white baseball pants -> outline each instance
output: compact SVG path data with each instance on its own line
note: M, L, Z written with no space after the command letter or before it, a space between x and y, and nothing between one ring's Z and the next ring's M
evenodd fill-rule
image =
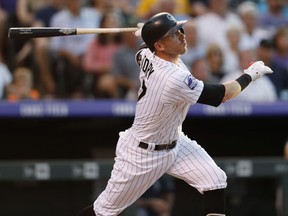
M201 193L205 191L226 188L227 184L226 179L226 174L218 166L202 147L182 133L180 135L176 147L170 150L152 151L138 147L139 141L135 139L129 128L124 132L120 132L120 136L116 148L116 154L114 166L109 180L105 189L94 202L94 210L97 216L117 216L126 208L132 204L159 178L166 173L183 180L196 189Z

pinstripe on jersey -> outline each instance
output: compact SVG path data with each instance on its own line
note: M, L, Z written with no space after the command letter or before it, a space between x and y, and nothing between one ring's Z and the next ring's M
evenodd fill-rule
M190 139L182 132L181 127L190 106L196 103L203 89L203 82L194 78L181 60L178 65L163 60L151 53L148 49L143 49L138 56L141 55L140 65L141 69L140 78L142 85L139 91L139 99L136 106L136 112L134 121L132 127L121 133L117 144L115 161L111 176L105 189L94 202L94 210L98 216L116 216L133 203L155 182L164 174L166 173L185 181L190 185L194 187L201 193L210 190L225 188L227 186L226 175L217 165L214 161L200 145L195 141ZM149 149L143 149L138 146L140 141L148 143L151 145L168 143L177 139L177 145L173 149L158 151L153 151L153 148Z
M147 49L142 49L140 55L141 55L140 68L141 66L140 79L141 83L145 85L146 90L145 95L141 97L136 106L136 110L135 119L132 128L137 139L145 142L158 143L168 143L178 138L178 130L185 118L191 104L195 104L199 97L203 89L203 82L194 78L193 81L194 89L185 82L186 77L191 77L191 73L186 67L180 59L179 66L159 58L152 53ZM140 88L139 95L141 95L142 88Z

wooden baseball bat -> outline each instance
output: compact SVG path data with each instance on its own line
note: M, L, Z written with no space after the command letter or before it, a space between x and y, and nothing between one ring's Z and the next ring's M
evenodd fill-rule
M136 27L116 28L71 28L49 27L15 27L13 28L9 28L8 33L8 38L13 39L27 39L32 38L49 37L64 36L77 35L88 34L109 33L131 32L135 32L140 28Z

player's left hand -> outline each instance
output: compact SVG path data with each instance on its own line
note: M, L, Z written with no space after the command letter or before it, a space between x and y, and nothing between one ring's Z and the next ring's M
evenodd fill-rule
M244 70L244 74L245 73L251 76L253 82L254 81L256 80L265 74L268 74L273 73L273 72L270 67L266 66L263 61L257 61L252 64L246 69Z

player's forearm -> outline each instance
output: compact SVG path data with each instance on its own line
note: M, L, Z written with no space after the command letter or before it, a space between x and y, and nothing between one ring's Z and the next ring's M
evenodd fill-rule
M250 83L252 80L252 79L251 75L245 73L239 77L234 81L231 81L223 84L225 88L225 93L222 102L224 102L233 98L240 94L240 92L244 90Z
M233 80L234 81L231 81L224 83L223 84L225 88L225 94L222 100L223 103L235 97L240 94L241 90L241 86L240 85L237 81Z

